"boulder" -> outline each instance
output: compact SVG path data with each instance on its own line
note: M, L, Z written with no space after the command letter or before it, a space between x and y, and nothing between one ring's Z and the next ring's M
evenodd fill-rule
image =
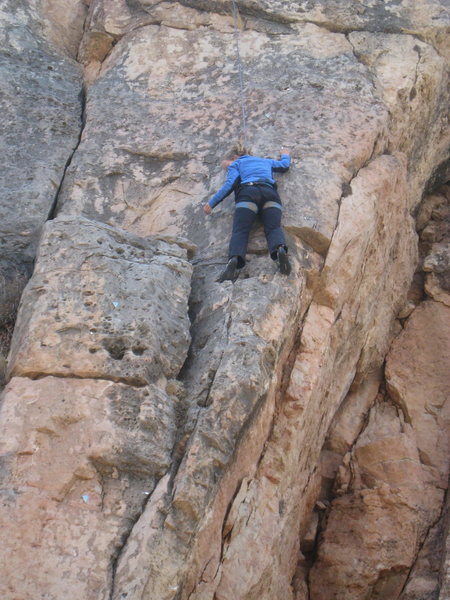
M187 304L190 288L191 267L186 258L186 250L176 244L156 239L145 240L103 224L82 218L64 217L49 222L45 227L33 276L27 287L22 299L11 348L8 375L34 378L49 374L64 377L99 378L141 385L158 381L161 376L170 379L176 376L185 359L190 339Z

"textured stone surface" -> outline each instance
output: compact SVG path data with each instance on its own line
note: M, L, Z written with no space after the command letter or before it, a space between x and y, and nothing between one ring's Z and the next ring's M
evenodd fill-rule
M38 9L41 15L40 22L44 36L70 56L75 59L77 58L79 47L83 33L90 0L29 0L29 5L34 6Z
M46 226L34 276L24 296L9 367L12 377L4 396L4 497L12 501L0 510L15 549L28 531L33 538L20 548L1 580L7 594L30 600L38 593L60 600L66 597L139 600L324 600L320 587L334 571L344 577L329 584L341 598L397 599L403 583L414 589L408 570L422 578L430 525L439 520L446 473L442 457L425 439L424 417L409 418L385 396L379 373L394 336L424 294L419 284L407 294L417 260L417 239L409 212L418 205L428 178L438 180L448 153L446 65L448 15L443 1L345 2L239 1L239 26L248 115L248 139L255 153L276 156L281 145L292 149L293 167L278 178L293 269L292 277L283 278L269 261L261 228L253 230L246 266L235 285L214 283L226 257L233 204L229 198L206 219L200 206L222 182L221 155L240 133L238 78L230 2L226 0L169 2L150 0L91 0L78 54L87 88L83 133L59 192L55 221ZM75 56L83 3L50 0L27 4L27 14L48 14L39 31L30 24L25 33ZM440 249L447 213L438 201L418 228L423 236L419 265L427 268L427 291L437 301L444 279ZM185 252L197 245L191 290ZM15 574L34 568L33 589ZM359 527L360 537L352 540L348 518ZM334 544L333 529L342 531L343 547ZM349 558L356 559L355 578L349 578ZM323 540L310 578L318 536ZM192 338L189 350L187 296Z
M156 386L137 388L100 380L45 377L38 381L15 377L4 390L1 407L1 502L0 519L3 538L8 544L2 544L0 588L2 598L35 599L37 594L52 598L72 597L92 600L109 599L113 562L133 521L140 513L157 482L169 468L175 434L174 401Z
M425 273L425 290L428 296L450 307L450 186L446 185L439 189L439 192L428 197L420 211L418 217L423 258L422 268Z
M422 190L429 178L430 164L438 164L445 154L450 141L448 122L446 115L447 98L445 81L448 64L434 48L412 36L379 33L355 32L348 36L357 57L373 72L375 85L389 110L390 118L388 150L396 149L404 152L409 157L408 166L411 189ZM416 143L418 139L424 139L430 136L441 142L434 146ZM409 200L413 208L417 206L422 197L420 193L411 195Z
M326 528L319 544L319 557L310 574L310 592L313 599L349 599L366 598L369 590L373 598L395 599L400 596L417 553L430 525L439 517L444 491L437 486L436 476L431 468L421 463L414 431L402 418L394 407L386 403L378 403L372 411L368 425L355 446L349 467L347 485L341 487L343 495L333 501Z
M187 249L169 240L140 238L126 232L80 218L63 217L47 223L42 236L35 271L24 292L12 344L9 366L13 377L5 389L1 404L2 441L1 449L2 530L10 541L3 549L1 585L2 597L35 599L36 589L53 598L73 597L97 600L110 598L116 558L135 520L138 518L158 482L167 480L178 431L180 386L174 381L185 359L190 341L187 308L192 267L186 260ZM27 568L28 578L20 576Z
M50 221L44 230L34 274L23 296L9 359L9 375L30 377L53 375L111 379L141 385L156 381L162 376L169 378L176 376L184 361L189 343L189 320L187 314L187 301L190 289L191 266L186 260L186 250L161 240L144 240L102 224L81 218L66 217Z
M320 482L315 475L316 467L328 427L339 404L346 395L365 350L371 367L379 365L380 358L373 340L363 325L377 319L386 339L392 317L382 310L376 299L386 296L386 286L396 278L386 272L387 263L398 274L399 264L386 261L390 250L378 241L389 239L392 250L395 246L404 268L409 263L409 276L404 272L405 282L411 275L415 259L411 221L399 210L397 214L403 227L383 218L390 204L402 198L406 209L403 163L391 157L381 157L361 171L352 183L353 194L344 199L341 208L338 227L333 238L323 272L326 277L316 291L315 299L307 312L301 335L299 348L279 414L255 475L244 499L237 498L233 507L238 514L229 537L224 540L220 571L210 586L221 600L235 597L254 598L291 597L290 585L298 557L295 548L308 526L307 518L318 494ZM400 303L403 284L400 277L396 280L397 292L391 289L392 296ZM198 598L208 585L202 582L195 591ZM402 233L397 240L388 233L391 228ZM244 574L238 579L233 575L239 567ZM354 259L365 255L364 264ZM282 546L286 549L282 554L275 551ZM345 317L338 317L345 310Z
M437 302L426 301L413 312L401 334L394 340L387 359L386 374L388 390L398 407L380 400L371 411L369 422L353 448L350 459L340 471L337 485L340 496L333 501L326 528L319 545L319 557L310 574L312 598L357 599L367 598L367 590L371 590L372 597L389 599L429 597L422 594L439 591L437 576L440 566L440 554L425 568L429 546L442 549L442 525L430 534L425 547L421 547L430 529L439 519L445 490L448 486L450 413L448 369L450 362L449 308ZM414 562L420 549L419 561ZM404 595L400 595L408 582Z
M82 76L80 66L68 57L46 37L43 27L50 34L54 27L43 19L38 3L12 0L4 0L1 7L0 68L2 87L0 106L2 117L2 136L0 178L0 249L2 261L2 295L8 299L8 303L17 304L32 265L39 231L51 211L66 164L78 141L81 122L81 92ZM0 314L0 321L8 316L8 306L5 313ZM6 309L0 300L0 310Z
M162 230L175 232L181 225L201 248L206 247L213 256L224 253L225 235L219 233L222 219L219 210L212 219L220 226L199 234L196 224L202 217L199 204L221 183L219 139L225 147L239 132L238 89L234 63L235 53L230 19L225 17L211 22L208 28L189 30L153 25L143 26L120 39L104 62L99 76L89 89L87 101L87 120L82 143L66 177L59 209L60 214L78 213L132 230L140 235ZM282 37L252 29L242 33L242 56L249 74L248 102L250 143L256 153L276 153L281 144L291 147L296 166L281 188L284 197L288 198L286 217L289 231L307 241L319 252L325 252L335 226L342 186L370 157L376 144L381 145L388 114L376 98L368 71L355 60L351 46L343 35L333 35L312 25L306 25ZM92 160L102 147L102 161ZM359 98L355 104L355 89Z
M445 600L445 598L449 596L450 592L450 504L449 497L447 494L447 498L443 513L443 533L445 540L444 544L442 545L441 554L442 558L441 561L439 577L440 591L439 600Z
M419 600L437 598L442 600L448 596L448 592L442 584L440 576L444 555L443 550L445 546L445 529L441 520L431 528L414 564L414 566L409 575L408 581L404 588L400 597L401 600Z
M428 301L421 304L413 313L407 322L404 332L393 343L386 365L386 377L389 392L404 410L407 421L413 426L417 436L418 449L423 463L434 468L442 479L441 484L444 489L447 485L448 480L450 409L449 401L450 395L450 381L448 376L450 360L450 309L439 302Z

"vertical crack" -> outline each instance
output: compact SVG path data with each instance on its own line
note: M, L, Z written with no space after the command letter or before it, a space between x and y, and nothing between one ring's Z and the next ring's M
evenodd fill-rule
M145 511L148 504L152 501L154 497L159 491L159 485L163 486L168 475L167 471L154 485L152 493L148 495L148 496L143 503L141 508L131 520L130 518L127 528L122 535L120 541L110 559L110 590L108 598L109 600L113 600L115 589L117 569L119 561L131 535L135 526Z
M77 142L69 156L66 162L60 182L57 189L51 206L48 215L47 220L53 220L56 215L59 199L65 179L66 173L72 162L74 156L81 142L84 129L86 122L86 89L84 84L79 92L80 110L80 129Z
M414 561L409 569L408 574L403 587L398 597L400 599L402 599L408 585L414 578L414 570L417 563L420 560L422 551L428 540L433 529L441 523L443 524L445 520L447 503L449 495L449 490L447 487L440 513L436 520L429 525L419 546ZM440 556L442 557L441 570L445 559L445 554L444 550L446 540L443 534L441 541ZM441 583L438 580L439 588ZM406 595L404 600L407 600Z

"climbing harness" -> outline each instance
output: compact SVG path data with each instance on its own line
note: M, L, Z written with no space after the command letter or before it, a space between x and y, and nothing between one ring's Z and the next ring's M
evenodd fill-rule
M244 78L243 67L240 54L240 49L238 19L239 14L237 9L236 0L232 0L232 4L234 24L234 33L236 53L236 60L238 68L240 93L241 115L241 120L242 142L245 147L247 144L247 126L246 103L244 84Z

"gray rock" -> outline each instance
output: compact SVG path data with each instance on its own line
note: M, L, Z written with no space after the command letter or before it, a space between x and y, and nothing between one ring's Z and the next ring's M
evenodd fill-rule
M82 75L79 66L43 36L41 15L28 2L5 0L2 4L2 28L0 34L0 75L2 82L2 93L0 99L0 109L2 116L0 183L0 251L5 269L2 274L4 291L14 304L20 299L20 286L12 274L18 268L22 278L34 256L40 228L51 212L66 165L77 143L80 132L82 103L81 99ZM0 314L0 321L6 317Z

